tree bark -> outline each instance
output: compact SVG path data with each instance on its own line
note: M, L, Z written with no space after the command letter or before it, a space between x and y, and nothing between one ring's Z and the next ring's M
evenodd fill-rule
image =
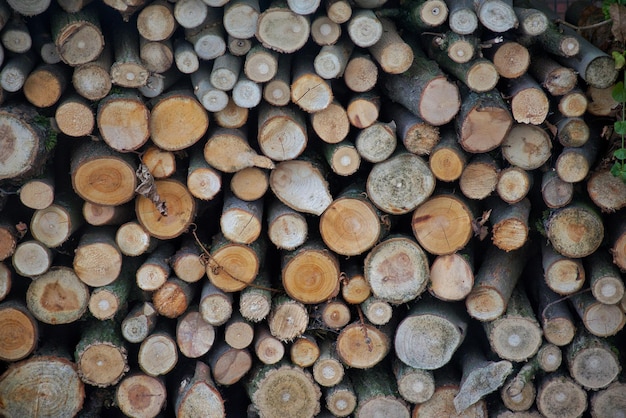
M92 290L88 305L90 313L98 320L108 320L113 318L126 310L134 276L132 272L136 269L138 262L126 260L122 266L123 271L112 283L98 287Z
M121 333L126 340L132 343L140 343L149 335L150 335L156 325L157 317L157 312L152 304L148 302L140 302L135 305L121 323Z
M105 45L105 48L96 60L75 67L72 77L72 84L77 93L89 100L100 100L108 95L112 87L112 81L110 75L110 70L112 63L112 56L111 47Z
M175 398L174 409L178 416L197 416L202 414L206 414L216 416L225 416L224 400L222 396L211 377L211 370L204 362L197 361L191 378L182 379Z
M352 370L350 377L353 383L358 402L355 412L355 417L365 418L382 414L400 418L410 418L409 408L403 400L397 396L397 386L392 374L380 366L368 371L358 370Z
M480 0L476 2L476 13L479 20L487 29L497 33L504 32L517 27L519 23L512 5L512 1L504 0Z
M562 66L553 59L546 56L538 56L533 58L528 69L529 73L553 96L561 96L571 91L577 85L577 76L574 70L570 68Z
M139 53L139 36L136 29L132 28L132 24L127 22L120 23L113 39L114 61L110 68L110 74L112 83L122 87L133 88L141 87L146 84L149 72L141 60Z

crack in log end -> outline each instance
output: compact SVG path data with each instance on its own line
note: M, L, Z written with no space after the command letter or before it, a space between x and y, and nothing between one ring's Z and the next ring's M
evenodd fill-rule
M51 282L53 283L46 284L40 297L41 305L51 312L56 312L71 311L80 309L80 305L76 294L72 292L68 292L57 282Z

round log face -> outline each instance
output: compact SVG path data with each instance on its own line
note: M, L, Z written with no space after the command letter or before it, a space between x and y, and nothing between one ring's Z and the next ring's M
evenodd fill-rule
M459 391L459 386L445 385L438 388L430 399L423 403L416 405L413 411L413 417L426 417L431 418L449 416L459 416L456 411L454 404L454 399ZM465 410L461 416L472 417L484 417L488 416L486 403L482 400L477 402Z
M368 369L381 362L391 349L391 343L388 336L383 333L373 326L368 324L363 325L357 322L344 327L337 338L337 354L343 363L350 367L361 369Z
M575 377L577 382L587 389L595 390L604 388L616 379L621 369L617 359L613 353L604 348L596 347L581 350L575 358L570 359L569 366L571 375Z
M104 41L102 38L102 34L99 29L92 23L84 21L80 21L66 27L56 41L57 49L60 56L63 61L71 66L75 66L87 63L96 59L100 54L104 47Z
M380 237L381 227L377 213L370 203L362 199L342 198L333 201L320 218L319 228L324 243L333 251L339 254L348 256L361 254L373 247Z
M536 400L539 411L547 418L554 418L566 416L581 416L587 407L587 394L583 389L569 378L561 377L545 381L539 389Z
M187 148L196 143L205 133L209 125L209 121L207 112L201 104L194 98L188 95L174 95L162 100L153 107L150 118L149 126L151 137L154 143L161 148L168 151L175 151Z
M130 416L157 416L166 403L167 395L166 389L162 381L157 378L151 376L140 374L136 374L124 378L117 387L116 392L116 403L125 415Z
M461 101L458 89L456 85L450 82L445 77L440 77L428 83L428 86L424 88L419 106L420 114L434 126L441 126L451 121L457 114L459 110Z
M107 285L113 282L119 276L122 266L122 256L120 252L114 245L100 243L77 247L75 254L73 264L74 269L79 278L86 284L94 287Z
M125 354L119 348L108 343L100 343L89 346L81 355L77 363L81 377L86 383L97 386L104 387L112 385L117 383L128 369L126 361Z
M216 251L212 253L212 258L216 262L207 264L206 272L208 277L213 284L220 289L226 292L232 292L242 290L249 284L253 282L258 273L260 265L260 261L254 251L246 245L241 244L232 244L220 248Z
M143 341L139 349L138 358L139 365L145 373L153 376L164 375L173 369L178 360L178 353L176 343L168 336L160 334L152 334Z
M594 418L608 417L615 418L619 418L626 409L626 384L617 382L610 385L607 389L596 392L592 395L591 403L591 416Z
M454 254L440 256L436 258L431 265L430 284L430 291L438 298L447 301L457 301L462 300L471 292L474 282L473 268L462 255Z
M149 127L150 113L145 104L136 98L118 98L106 102L104 106L100 106L97 116L97 122L98 128L103 140L113 149L121 151L126 151L135 150L145 144L151 133Z
M364 403L360 403L357 409L357 416L362 417L375 417L380 415L378 414L384 414L385 416L397 418L409 418L410 414L409 410L404 402L399 399L391 397L379 398L381 397L374 397L373 399L369 400Z
M39 137L24 121L8 112L0 112L0 180L19 176L32 169L31 164L35 164L34 160L37 155L37 151L41 146Z
M489 339L493 350L498 354L500 358L516 362L525 361L536 353L542 342L542 333L540 327L533 321L523 318L517 318L515 317L507 318L502 317L494 322L492 331L489 336Z
M91 161L81 164L72 176L74 190L80 196L87 201L95 204L112 206L119 205L131 201L135 195L136 179L134 169L124 161L115 157L105 158L100 157Z
M0 359L3 361L15 361L23 359L32 353L36 346L38 337L35 319L24 309L18 309L15 307L8 307L0 310Z
M549 225L546 232L549 240L556 251L566 256L574 258L580 258L588 256L598 249L604 237L604 227L600 217L589 211L576 208L564 208L550 218Z

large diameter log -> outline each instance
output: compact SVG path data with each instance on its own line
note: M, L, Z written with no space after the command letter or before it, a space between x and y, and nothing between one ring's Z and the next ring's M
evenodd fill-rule
M85 8L75 13L69 13L58 11L52 13L50 25L56 47L60 57L67 64L71 66L76 66L90 62L96 59L100 54L104 48L105 40L100 25L96 9L94 8Z
M396 328L394 340L395 353L402 362L412 367L428 370L438 369L448 363L465 338L467 329L468 319L466 313L460 305L453 303L441 303L432 298L425 298L415 302L407 315Z
M173 179L158 180L152 185L156 190L162 202L165 202L166 210L165 215L157 208L152 200L144 196L137 196L135 203L135 209L138 220L145 229L153 236L160 239L167 239L176 237L185 232L195 217L196 205L193 197L183 183Z
M147 107L140 96L136 91L128 90L124 90L118 93L112 93L99 102L96 119L99 131L103 139L112 149L123 152L133 151L137 149L146 143L150 135L149 125L150 113Z
M211 372L210 367L201 361L195 362L195 369L191 377L181 380L174 403L174 407L177 416L198 416L204 414L218 417L225 416L224 400L222 396L211 377Z
M285 4L272 6L259 15L257 22L256 33L256 38L262 43L264 47L283 53L292 53L302 48L305 44L309 37L310 29L309 19L305 16L300 15L291 10Z
M401 418L409 418L410 414L409 409L403 399L397 396L397 386L393 375L387 370L381 366L369 370L353 370L350 376L353 383L358 402L357 408L355 411L355 417L364 418L385 415Z
M458 112L461 104L458 88L448 80L435 61L426 58L423 52L413 47L415 57L410 68L402 74L395 75L383 73L380 86L384 93L394 101L401 104L413 113L425 121L435 126L441 126L451 121Z
M414 299L424 291L429 279L429 266L426 254L422 248L412 239L406 236L394 235L386 239L374 247L368 254L364 262L364 273L374 295L383 300L395 304L405 303Z
M471 207L461 196L446 193L442 193L428 199L417 207L412 216L412 229L415 236L422 247L431 254L440 255L451 254L466 246L473 234L472 224L474 217Z
M593 418L597 418L613 416L619 416L626 408L626 385L623 383L615 382L605 389L596 392L591 395L590 408L590 413Z
M0 333L0 360L8 362L13 362L24 359L34 351L38 343L39 335L39 330L38 323L33 316L21 302L13 301L7 301L0 304L0 322L1 326Z
M330 195L329 186L318 166L314 162L303 160L292 160L280 162L270 174L270 187L279 200L289 207L299 212L310 213L319 216L326 210L332 201L332 196Z
M616 352L616 348L610 344L607 340L594 336L582 329L577 334L571 344L567 347L566 356L568 368L571 376L576 382L588 390L596 390L605 388L611 383L616 380L621 368Z
M337 294L339 290L339 263L335 255L318 242L312 240L292 252L284 254L282 262L282 283L285 290L290 297L303 303L319 303L329 299Z
M346 326L342 329L337 337L336 349L339 357L346 366L358 369L369 369L380 363L386 356L392 348L391 331L388 326L382 328L378 328L366 322L357 321Z
M167 398L167 393L165 385L162 379L141 373L136 372L131 375L124 377L121 382L117 385L115 393L115 402L119 409L127 416L157 416L165 406Z
M378 208L387 213L396 215L405 214L413 210L427 199L433 193L435 185L435 179L426 162L419 156L405 152L399 152L388 159L373 166L367 178L366 189L368 197Z
M310 373L298 367L287 364L279 364L275 365L268 365L255 369L246 385L247 392L253 404L259 411L261 416L269 418L280 418L290 416L296 416L306 418L311 418L319 413L320 407L321 390L314 382Z
M79 278L73 270L67 267L53 267L29 285L26 295L26 300L29 311L41 322L49 324L64 324L74 322L86 312L89 299L89 289Z
M587 393L576 383L570 378L557 373L544 376L541 380L538 385L536 404L540 413L547 418L572 418L581 416L587 407Z
M38 355L17 363L12 364L0 377L0 398L2 402L0 406L0 413L7 416L75 416L82 409L85 396L84 383L79 377L74 363L62 357L56 356L44 356Z
M604 237L604 226L603 221L595 209L588 205L580 202L575 202L563 208L554 210L550 215L545 224L547 236L555 250L566 257L578 258L585 257L593 253L600 245Z
M488 248L484 261L476 274L474 287L465 302L469 315L481 321L490 321L496 319L506 311L508 302L518 280L522 273L526 258L524 248L508 252L503 251L494 246Z
M0 142L2 151L0 155L0 180L10 179L16 181L34 176L42 172L46 161L56 143L56 137L50 130L49 123L39 117L37 111L29 106L19 106L17 107L4 107L0 113L0 131L3 132Z
M206 270L209 280L217 287L227 292L232 292L242 290L254 280L258 273L265 254L265 244L262 238L249 245L236 243L228 241L223 235L219 234L214 237L211 249L211 261L207 263Z

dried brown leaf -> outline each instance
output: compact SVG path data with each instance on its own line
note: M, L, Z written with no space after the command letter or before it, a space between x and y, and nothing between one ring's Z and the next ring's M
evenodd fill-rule
M149 199L153 202L157 209L163 216L167 216L167 210L166 203L160 197L157 190L154 178L145 164L140 163L136 173L136 175L140 183L136 188L135 192Z

